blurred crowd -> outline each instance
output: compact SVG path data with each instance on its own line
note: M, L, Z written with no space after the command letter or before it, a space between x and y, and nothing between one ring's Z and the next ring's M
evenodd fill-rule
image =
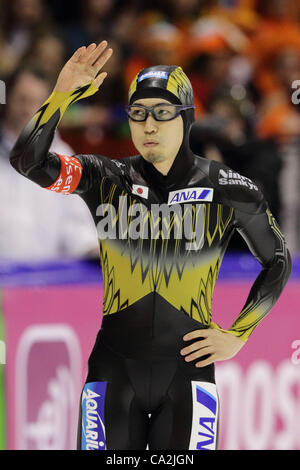
M0 219L0 258L21 259L36 257L74 256L97 257L96 233L86 208L78 203L79 198L50 194L17 174L8 164L9 152L23 127L49 95L61 68L78 47L106 39L115 52L104 69L109 74L99 93L70 107L62 120L51 149L64 154L96 153L116 158L137 153L131 142L124 106L130 82L141 68L158 64L181 65L191 80L195 94L196 122L191 133L191 146L194 152L203 157L220 161L255 181L263 191L273 214L279 222L293 254L300 251L300 100L300 0L134 0L74 0L70 3L59 0L0 0L0 78L6 85L6 104L0 104ZM246 247L241 237L235 237L229 248L243 251Z

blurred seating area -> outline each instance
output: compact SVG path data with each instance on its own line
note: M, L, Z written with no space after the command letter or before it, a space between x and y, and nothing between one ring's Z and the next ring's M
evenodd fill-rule
M191 146L194 152L203 157L220 161L253 180L260 186L285 236L292 253L300 253L300 106L300 15L300 2L293 0L151 0L75 0L71 3L58 0L0 0L0 78L6 85L6 105L0 105L0 178L6 175L0 194L1 200L0 215L6 224L6 230L0 229L0 257L12 257L7 246L7 235L21 225L20 216L12 224L9 203L19 204L12 189L19 176L8 167L9 151L22 128L50 93L62 66L78 47L106 39L114 50L112 58L105 66L108 76L99 93L70 107L61 122L52 149L61 153L94 153L116 158L137 154L131 140L124 107L130 82L141 68L157 64L181 65L191 80L194 89L197 119L191 133ZM69 233L62 233L50 256L98 256L97 249L90 240L97 235L88 219L89 234L81 235L87 244L67 253ZM49 231L55 231L57 237L66 219L73 223L68 215L63 215L60 222L52 219L50 227L40 227L41 257L47 255ZM70 225L71 240L78 241L84 221L84 215L78 222L78 229ZM229 249L234 250L247 250L241 237L234 236ZM21 250L17 258L30 258L30 249L34 250L34 243L27 242L27 252ZM41 189L28 182L19 194ZM34 203L28 202L27 211L35 212ZM40 203L38 195L32 195L31 200ZM47 202L49 213L57 210ZM74 210L68 201L67 214ZM58 206L64 196L54 195L59 197ZM22 231L22 237L26 237L26 231Z

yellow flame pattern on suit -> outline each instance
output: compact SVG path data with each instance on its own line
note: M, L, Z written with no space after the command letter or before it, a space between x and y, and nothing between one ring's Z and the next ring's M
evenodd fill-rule
M163 279L158 287L157 292L166 300L177 309L183 311L192 318L204 324L209 325L211 318L212 297L220 266L220 258L216 252L210 254L208 258L200 265L187 265L184 270L180 278L175 270L172 271L168 286L166 284Z
M50 118L59 110L60 118L57 124L59 123L63 116L67 108L73 103L81 99L83 99L94 94L99 90L94 84L95 83L91 83L86 85L86 86L72 92L69 91L65 92L53 91L49 98L45 102L42 106L33 117L33 121L39 128L49 121Z
M243 336L248 338L254 329L268 312L273 304L273 299L272 293L270 296L263 299L259 298L255 301L250 302L247 307L243 309L238 317L233 324L231 328L231 332L235 335L240 337ZM283 255L286 250L286 246L285 241L276 221L269 209L267 209L266 212L270 226L277 238L279 242L279 247L278 251Z
M232 208L227 217L224 213L224 206L219 204L218 203L217 210L217 219L215 225L212 227L210 227L210 223L211 217L210 218L211 210L211 206L209 205L206 206L206 224L207 228L206 235L209 246L211 246L217 234L219 235L219 240L221 240L224 234L232 219L234 212Z
M230 328L229 332L245 341L247 340L255 328L268 313L274 303L273 294L272 292L267 296L263 297L259 296L255 299L253 299L247 303L246 307L244 307ZM283 236L274 217L269 209L267 209L266 213L268 220L270 226L277 238L278 242L278 247L277 249L278 253L284 257L286 252L286 244ZM215 323L211 323L211 326L226 332Z
M206 242L210 248L208 253L205 249L189 256L180 249L185 240L180 239L176 240L171 253L167 253L169 238L161 240L161 231L159 240L155 239L149 239L149 251L143 251L143 238L139 240L138 247L132 248L130 238L125 241L115 240L99 240L100 255L105 288L103 306L103 314L106 315L115 313L133 304L151 292L156 292L177 309L184 312L195 320L208 325L211 319L212 296L221 264L221 248L211 248L213 241L218 242L223 236L233 216L233 209L225 211L222 205L216 205L217 217L210 217L211 213L210 205L200 204L193 207L193 214L194 218L198 216L202 208L204 224L203 239L200 239L201 246ZM116 187L113 183L110 190L105 192L102 181L100 189L104 202L111 204ZM183 222L177 218L176 214L173 214L169 221L162 220L162 225L167 224L168 230L166 235L179 224ZM151 216L148 210L142 226L146 226ZM137 200L128 194L129 204L135 204ZM114 220L115 226L120 218L118 213Z

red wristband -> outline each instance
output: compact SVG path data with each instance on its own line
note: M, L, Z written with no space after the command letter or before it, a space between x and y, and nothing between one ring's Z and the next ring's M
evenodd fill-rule
M45 189L66 194L70 194L74 192L78 185L80 181L82 174L82 167L80 162L77 158L65 156L57 154L60 159L61 163L61 170L59 175L56 181L50 186Z

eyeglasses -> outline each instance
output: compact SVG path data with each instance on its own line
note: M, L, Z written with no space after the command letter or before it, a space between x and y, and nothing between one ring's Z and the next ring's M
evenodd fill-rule
M157 104L149 108L138 104L133 105L126 106L126 111L130 119L134 121L141 122L146 121L148 116L150 112L152 116L156 121L168 121L176 118L180 113L182 111L187 109L194 108L194 106L190 106L167 104Z

